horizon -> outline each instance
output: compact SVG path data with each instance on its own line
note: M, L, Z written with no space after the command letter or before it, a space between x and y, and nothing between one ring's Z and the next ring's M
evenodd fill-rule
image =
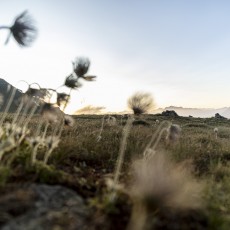
M65 77L72 72L72 62L76 57L85 56L91 60L89 74L98 76L95 82L84 82L83 87L72 93L71 101L66 111L71 113L88 105L99 107L106 107L108 111L121 111L127 109L127 99L134 93L138 91L148 92L152 94L158 108L170 107L170 105L194 108L217 108L228 107L230 96L228 91L230 67L228 64L230 60L229 52L230 48L230 32L227 27L230 17L228 10L230 2L226 1L197 1L187 2L179 0L172 2L168 0L163 2L146 0L142 1L108 1L102 0L98 3L92 0L82 1L71 0L64 2L58 0L46 2L31 2L27 0L18 1L13 0L2 3L2 11L0 15L1 25L11 25L14 18L26 9L35 20L38 31L38 37L31 47L21 49L12 38L8 45L4 45L7 35L6 31L1 30L0 42L2 47L0 59L0 76L14 86L20 80L24 80L30 83L37 82L43 87L51 87L55 88L63 84Z
M210 108L198 107L188 107L169 105L171 106L161 107L155 107L153 108L148 112L144 114L155 114L160 113L167 110L172 110L176 111L180 116L181 111L179 110L182 110L182 113L188 110L192 110L189 112L199 112L204 111L202 112L212 111L214 115L215 111L222 110L222 114L223 113L230 109L230 106L227 106L215 108L208 107ZM69 115L90 115L96 114L94 115L111 114L131 114L133 113L132 109L130 109L119 111L112 111L106 110L106 107L98 107L90 105L87 105L77 110L72 113L69 113ZM0 77L0 81L2 81L7 84L8 84L12 85L4 79ZM207 117L206 114L204 115L201 114L201 117ZM192 114L188 113L184 116L188 116ZM17 88L17 89L23 93L23 91L22 90ZM230 118L230 110L228 117Z

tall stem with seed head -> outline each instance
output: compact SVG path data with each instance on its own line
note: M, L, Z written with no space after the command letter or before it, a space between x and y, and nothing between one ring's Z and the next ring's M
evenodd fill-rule
M143 156L145 156L148 151L151 147L154 141L154 146L152 148L154 151L156 147L161 137L161 136L165 130L166 129L162 127L165 125L169 126L171 123L168 121L163 121L159 126L157 130L156 130L152 136L152 137L145 149L143 153ZM158 134L158 139L157 137Z
M118 156L118 158L115 170L114 179L114 185L116 188L117 183L118 183L124 159L124 156L127 144L127 139L129 135L131 128L132 128L133 116L128 119L126 124L123 130L122 137L122 139ZM113 191L111 195L110 200L112 201L114 200L116 195L115 191Z

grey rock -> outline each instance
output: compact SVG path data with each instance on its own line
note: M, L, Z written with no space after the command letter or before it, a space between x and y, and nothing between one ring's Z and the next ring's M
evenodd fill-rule
M53 186L42 184L31 184L33 185L23 186L9 194L2 196L0 200L0 225L0 229L5 230L42 230L63 229L68 230L85 229L89 229L90 221L90 211L85 204L83 199L75 192L62 186L57 185Z
M167 111L163 111L162 114L164 116L175 117L179 117L179 115L173 110L165 110Z

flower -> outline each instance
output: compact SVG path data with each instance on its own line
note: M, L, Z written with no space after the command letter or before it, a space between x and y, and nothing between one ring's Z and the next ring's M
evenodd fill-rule
M20 46L25 47L30 45L35 39L37 35L37 30L35 26L34 25L33 19L30 16L27 11L25 11L16 17L14 22L12 26L10 28L9 26L10 32L6 41L5 44L7 44L12 34L14 38Z

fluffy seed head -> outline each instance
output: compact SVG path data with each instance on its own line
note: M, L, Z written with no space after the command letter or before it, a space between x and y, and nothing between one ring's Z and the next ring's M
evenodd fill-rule
M41 114L47 121L52 123L53 122L57 122L58 118L58 109L56 107L55 108L53 104L49 103L44 103L41 110Z
M53 136L48 136L45 140L45 145L46 145L48 149L53 149L57 147L58 147L58 145L60 141L59 137Z
M26 139L30 147L33 148L38 145L41 144L42 146L43 142L43 139L39 136L35 136L37 137L29 137Z
M74 72L77 76L78 77L80 78L84 76L88 71L90 64L90 62L88 58L81 57L77 57L79 58L76 58L74 62L72 62L73 66L73 70Z
M145 113L146 113L152 109L153 109L155 105L154 102L152 95L148 93L138 92L136 93L128 99L128 107L133 110L133 111L135 115L139 115Z
M59 107L64 104L68 103L70 98L70 95L65 93L57 93L57 104Z
M164 153L155 153L150 159L146 160L141 160L134 162L133 169L134 177L134 181L132 186L130 190L135 199L140 199L146 206L148 208L154 209L163 207L186 208L195 208L201 206L201 190L203 186L199 183L193 179L191 175L185 167L181 167L181 165L176 165L169 161L164 155Z
M78 80L78 78L72 74L71 74L67 77L66 77L64 85L72 89L76 89L81 87L82 85Z
M73 127L74 123L75 125L75 120L70 116L69 115L65 115L64 118L64 124L67 126Z
M23 47L30 46L33 42L37 36L37 30L35 26L34 27L34 22L32 18L30 16L27 11L25 11L16 17L14 22L12 26L10 28L10 33L6 41L6 45L7 44L11 35L12 34L14 38L19 45Z
M166 139L172 142L174 142L178 140L180 136L181 130L180 126L175 124L172 124L168 129L168 133Z

